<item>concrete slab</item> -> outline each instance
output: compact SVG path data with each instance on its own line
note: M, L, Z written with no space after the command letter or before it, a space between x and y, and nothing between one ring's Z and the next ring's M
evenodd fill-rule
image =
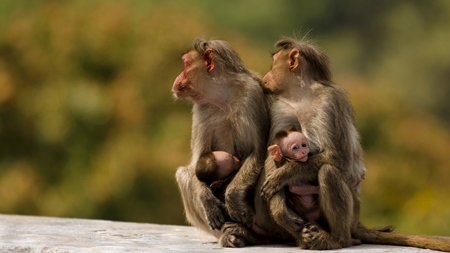
M215 238L193 227L185 226L164 225L98 220L58 218L12 215L0 215L0 252L9 253L32 253L36 252L55 253L75 253L93 252L97 253L148 252L210 252L219 251L223 253L234 252L275 252L279 253L298 252L320 252L301 250L293 246L283 245L259 246L234 249L235 248L223 248L217 244ZM353 253L362 252L439 252L430 250L403 247L376 245L361 245L339 250L325 251L330 252Z

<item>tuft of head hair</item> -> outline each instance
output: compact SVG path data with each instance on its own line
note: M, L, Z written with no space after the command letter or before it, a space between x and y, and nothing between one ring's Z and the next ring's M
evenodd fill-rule
M214 178L218 175L215 175L216 171L218 170L218 166L216 162L214 154L211 152L201 155L197 162L195 170L196 175L199 180L208 184L208 185L213 182L212 178Z
M274 143L272 144L275 144L280 145L282 139L287 137L289 132L290 131L283 130L278 132L277 132L274 137Z
M216 57L215 58L216 61L227 70L236 73L241 73L250 74L250 71L246 67L236 51L231 48L228 42L220 40L206 40L203 38L199 37L194 40L192 44L192 48L202 55L208 49L212 49Z
M329 58L317 47L310 42L306 40L297 40L293 38L287 37L283 37L275 43L275 47L280 48L283 50L288 50L295 49L299 50L301 56L307 63L308 72L315 81L325 84L331 84L331 73L329 67Z
M274 144L278 144L279 146L281 139L287 137L290 132L301 132L301 129L299 127L293 126L286 130L282 130L276 133L274 137Z

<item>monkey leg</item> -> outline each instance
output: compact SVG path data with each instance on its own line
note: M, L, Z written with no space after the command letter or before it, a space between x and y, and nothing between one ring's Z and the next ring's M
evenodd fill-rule
M286 203L286 199L285 192L282 190L273 196L269 203L272 216L277 224L278 224L288 231L292 235L295 237L302 229L306 222L302 218L287 207Z
M286 231L290 235L291 239L296 240L298 246L305 249L308 247L303 243L302 232L303 228L306 223L302 218L291 210L286 204L286 194L284 190L281 190L273 196L269 203L269 207L271 215L276 223ZM282 236L286 238L286 235Z
M231 219L236 222L243 224L250 228L252 227L253 217L254 211L250 202L249 203L248 195L254 187L259 177L262 167L262 163L261 165L256 154L252 154L252 155L248 157L242 165L239 171L227 187L225 193L225 204L227 212Z
M352 193L341 173L336 167L328 164L323 164L320 169L318 174L319 184L319 204L324 216L327 220L329 232L315 223L310 223L305 226L302 231L304 242L309 249L319 250L336 249L351 246L352 242L351 232L354 225L354 202Z

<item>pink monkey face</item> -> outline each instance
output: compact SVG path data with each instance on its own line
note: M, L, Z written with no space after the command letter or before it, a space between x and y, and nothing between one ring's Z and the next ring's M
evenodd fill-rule
M305 136L301 133L296 131L292 131L294 132L289 132L287 136L283 139L280 146L281 146L282 153L283 157L285 157L292 160L302 162L306 162L308 158L309 149L309 145L307 140Z
M175 80L172 88L172 92L176 98L181 99L189 99L195 102L202 99L202 95L199 91L199 87L202 81L198 77L202 75L198 74L205 68L196 51L190 51L182 56L184 67L183 71L177 76Z

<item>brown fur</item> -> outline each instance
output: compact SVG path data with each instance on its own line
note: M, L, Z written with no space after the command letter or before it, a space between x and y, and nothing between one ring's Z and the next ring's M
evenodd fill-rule
M246 227L251 227L254 212L252 198L253 191L265 159L265 148L269 122L265 96L261 88L261 79L245 67L238 55L226 42L215 40L208 41L199 38L194 40L192 48L183 57L185 64L185 69L176 79L173 88L174 95L180 99L184 98L194 102L191 144L192 159L189 166L179 167L176 173L176 178L181 194L188 222L216 236L223 246L238 247L259 242L259 239ZM225 194L225 204L218 200L207 186L199 181L195 175L195 166L200 155L215 150L220 150L233 154L243 154L241 161L241 167L227 187Z
M271 109L271 133L269 139L269 144L274 140L276 133L297 124L310 143L312 149L318 152L304 163L292 162L277 165L270 156L266 159L265 168L259 183L263 198L256 198L256 207L268 205L269 211L256 209L258 225L287 240L295 239L300 248L315 249L336 249L349 246L360 240L367 243L388 244L410 246L440 250L450 251L450 241L431 237L389 233L392 229L378 230L369 230L359 223L359 198L360 184L366 170L364 165L358 133L354 125L352 107L343 89L332 83L326 55L313 45L289 38L284 38L275 44L282 49L274 56L272 70L264 77L266 92L274 94ZM285 187L299 182L318 185L320 190L319 199L320 208L325 221L305 222L295 209L295 204L290 206L286 204L295 201Z

